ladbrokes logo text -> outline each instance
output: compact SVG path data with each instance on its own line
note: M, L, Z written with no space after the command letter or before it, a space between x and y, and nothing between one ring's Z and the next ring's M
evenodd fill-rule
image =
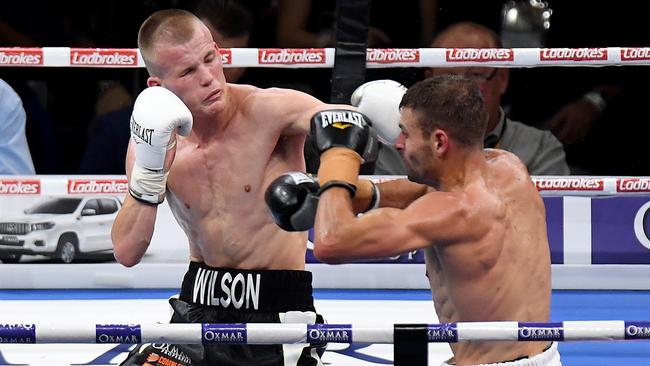
M650 178L619 178L617 181L617 192L650 192Z
M420 53L418 49L367 49L367 62L374 63L379 63L383 64L392 63L415 63L419 62L420 58Z
M26 194L30 195L35 194L41 194L41 184L40 180L14 180L0 179L0 194L15 194L19 195Z
M68 180L68 194L117 194L126 193L128 190L128 184L126 180L122 179L117 179L113 180Z
M0 48L0 65L12 65L19 66L24 65L28 66L35 65L43 65L43 51L40 49L22 49Z
M460 48L446 49L446 62L481 62L504 61L514 61L514 52L510 49L482 49Z
M221 60L222 64L227 65L228 65L232 64L232 51L229 49L219 49Z
M326 58L324 49L258 49L258 62L261 64L324 64Z
M559 178L557 179L539 179L535 180L535 184L538 190L542 191L549 190L565 190L588 191L603 191L604 187L604 180L596 178Z
M548 49L544 48L540 50L540 60L545 61L568 61L566 60L575 61L602 61L607 60L608 56L607 48L562 48Z
M133 66L137 66L137 50L133 49L77 49L73 48L70 52L70 65L91 66L113 66L118 67Z
M621 48L620 52L620 56L622 61L645 60L650 60L650 48L642 47L637 48Z

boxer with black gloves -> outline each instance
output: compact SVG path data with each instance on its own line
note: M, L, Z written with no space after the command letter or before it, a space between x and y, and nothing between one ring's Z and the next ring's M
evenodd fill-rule
M472 79L451 75L440 75L418 82L407 91L400 103L400 132L396 144L407 166L410 180L432 188L419 197L382 191L382 207L360 216L355 214L348 193L341 189L332 189L321 193L314 227L314 255L325 263L343 263L388 257L420 249L424 252L427 273L438 318L444 323L506 321L519 322L548 322L550 318L551 278L551 265L544 204L522 161L510 152L494 149L483 149L483 138L488 116L479 87ZM528 365L561 366L557 344L542 338L531 342L471 342L451 345L454 357L442 365ZM348 167L333 166L327 173L328 179L355 182L352 165L361 160L354 146L326 149L324 155L336 149L346 150L340 154L347 157Z
M317 182L303 173L291 172L280 177L271 183L265 194L266 203L276 223L283 229L289 231L304 231L312 227L316 212L319 195L333 187L343 187L349 192L351 198L355 198L357 191L357 178L361 162L373 162L377 157L378 142L375 131L371 128L371 124L363 114L347 109L334 109L317 112L311 119L311 132L316 149L321 155L321 163Z

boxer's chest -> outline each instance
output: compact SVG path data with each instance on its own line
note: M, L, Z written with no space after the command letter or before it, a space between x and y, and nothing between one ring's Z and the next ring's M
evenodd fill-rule
M248 205L258 204L263 194L264 184L267 179L269 161L275 145L269 143L268 139L260 138L260 131L256 134L245 135L246 130L241 133L230 133L203 146L191 143L180 143L176 158L172 167L168 181L168 188L187 206L197 208L205 207L201 211L217 209L221 211L244 207Z

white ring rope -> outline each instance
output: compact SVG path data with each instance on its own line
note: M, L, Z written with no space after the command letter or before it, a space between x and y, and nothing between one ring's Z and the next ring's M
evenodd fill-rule
M208 344L212 343L233 344L284 344L328 342L333 343L393 343L395 330L415 332L430 342L441 343L453 343L471 341L566 341L603 340L650 340L650 321L638 321L610 320L606 321L571 321L542 323L522 322L476 322L429 324L393 324L363 325L341 324L267 324L259 323L237 324L109 324L57 323L23 324L0 323L0 343L149 343Z
M367 68L406 67L448 67L471 66L531 67L542 66L603 66L626 65L648 65L650 60L650 47L609 47L593 48L503 48L499 49L479 48L412 48L368 49L366 54ZM91 48L45 47L40 48L0 47L0 66L65 67L116 67L120 68L145 67L138 49L116 48ZM317 68L332 68L334 64L335 48L233 48L220 50L224 67Z
M125 194L128 190L127 180L123 176L81 177L49 176L19 177L0 176L0 195L28 195L49 194L72 195L95 194ZM593 176L535 176L531 179L542 196L581 196L646 195L650 194L650 177L615 177ZM362 176L362 178L368 178L376 182L391 180L405 177L399 176Z

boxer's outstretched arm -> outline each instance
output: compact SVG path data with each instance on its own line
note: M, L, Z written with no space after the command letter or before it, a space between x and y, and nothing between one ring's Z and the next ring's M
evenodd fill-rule
M282 129L282 135L307 135L310 131L310 121L312 116L316 113L326 109L337 108L357 110L355 107L348 105L337 105L327 104L312 96L303 92L295 90L282 88L269 88L264 90L257 97L252 107L256 114L268 116L267 120L275 124Z
M352 204L347 191L339 188L327 190L320 198L314 231L314 255L322 261L329 263L340 263L368 259L383 258L434 245L442 245L469 240L477 240L487 233L491 224L488 219L479 220L477 211L461 193L435 192L427 194L404 209L386 208L374 210L358 218L352 213Z
M373 187L372 181L365 179L360 179L358 183L358 190L352 202L355 213L362 213L368 211L369 209L383 207L404 208L425 194L433 188L410 181L407 179L397 179L376 183L376 188ZM374 188L380 192L373 192Z

